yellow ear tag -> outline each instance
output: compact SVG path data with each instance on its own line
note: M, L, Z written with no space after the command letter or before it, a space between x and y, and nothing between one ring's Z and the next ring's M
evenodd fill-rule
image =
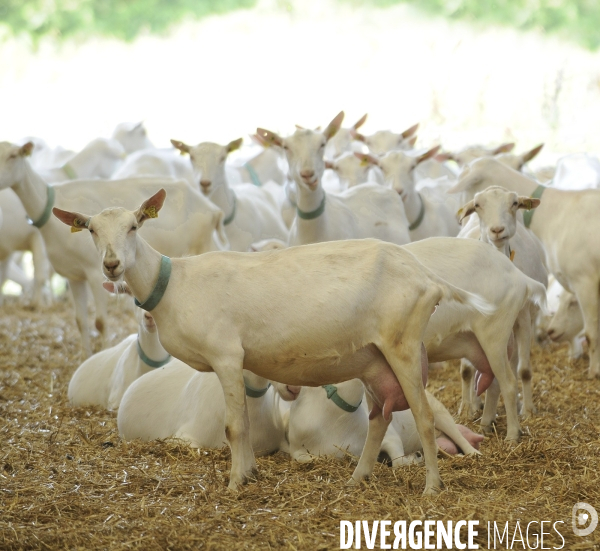
M526 199L524 202L525 207L527 210L531 210L532 208L532 200L530 199Z
M364 167L368 165L369 163L369 162L366 158L362 158L360 164L360 166Z
M511 262L514 262L515 252L517 251L513 250L512 250L510 254L510 258Z
M155 206L151 204L151 206L146 207L143 212L143 214L149 218L156 218L158 217L158 213Z
M83 230L86 226L86 222L79 219L75 219L73 220L73 224L71 227L71 233L79 232Z

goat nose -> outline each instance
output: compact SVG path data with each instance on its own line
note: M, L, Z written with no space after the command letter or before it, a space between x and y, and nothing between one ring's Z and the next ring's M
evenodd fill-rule
M107 269L111 271L117 268L120 264L120 260L116 259L112 260L104 260L104 265Z
M204 187L209 187L211 185L211 181L201 180L200 183L201 186Z
M499 235L504 232L505 228L506 227L500 227L496 226L498 227L492 227L491 229L492 233Z
M312 179L313 178L315 173L314 172L313 170L305 170L300 172L300 174L303 179L308 180Z

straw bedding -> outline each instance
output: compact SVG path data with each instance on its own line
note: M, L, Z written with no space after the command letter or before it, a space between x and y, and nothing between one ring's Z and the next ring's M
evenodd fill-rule
M295 463L282 453L258 459L258 477L237 494L226 489L230 464L229 450L193 450L178 442L124 443L117 434L115 413L92 408L71 408L66 400L68 381L80 362L80 341L69 301L63 298L50 308L35 312L10 299L0 311L0 549L339 549L339 520L480 520L477 543L487 548L487 521L509 522L511 534L518 519L524 533L528 521L565 521L557 526L565 541L564 549L600 549L600 528L587 537L575 537L571 529L571 508L582 500L600 509L600 483L599 479L600 381L588 381L585 376L586 359L570 363L563 347L533 350L535 418L522 424L525 434L519 446L510 449L503 441L507 425L501 409L496 434L484 440L479 458L440 457L439 465L447 490L435 498L423 498L425 467L414 466L396 471L378 463L371 481L355 489L346 486L356 460L352 456L343 461L319 459L308 465ZM453 412L457 411L461 383L456 364L431 371L429 389ZM111 345L137 329L132 316L123 303L111 303ZM561 547L562 541L546 523L545 547ZM512 548L523 549L519 539Z

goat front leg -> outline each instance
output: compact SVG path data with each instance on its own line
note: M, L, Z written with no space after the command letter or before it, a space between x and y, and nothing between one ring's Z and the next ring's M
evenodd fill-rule
M70 288L73 296L75 309L76 321L81 335L83 352L86 359L92 355L91 349L90 332L88 324L87 299L87 285L86 281L79 281L69 280Z
M223 388L226 409L225 420L225 435L231 451L232 463L230 474L230 481L228 487L233 490L237 490L241 485L245 484L250 476L256 472L256 464L250 440L250 427L242 369L242 360L235 358L227 358L212 366L220 381Z
M521 414L523 418L528 418L535 413L535 408L533 403L532 382L532 374L530 354L531 350L532 320L530 306L527 304L519 314L514 329L514 333L517 346L518 358L517 373L522 383L522 399Z

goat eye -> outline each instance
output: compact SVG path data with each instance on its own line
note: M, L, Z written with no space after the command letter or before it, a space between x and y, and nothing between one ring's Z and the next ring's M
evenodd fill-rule
M92 234L94 234L95 233L93 229L89 229L89 233Z
M475 208L479 208L480 206L477 202L475 205Z
M518 202L516 200L513 204L513 208L514 207L518 206Z
M130 229L130 231L135 231L137 230L137 226L132 226Z

